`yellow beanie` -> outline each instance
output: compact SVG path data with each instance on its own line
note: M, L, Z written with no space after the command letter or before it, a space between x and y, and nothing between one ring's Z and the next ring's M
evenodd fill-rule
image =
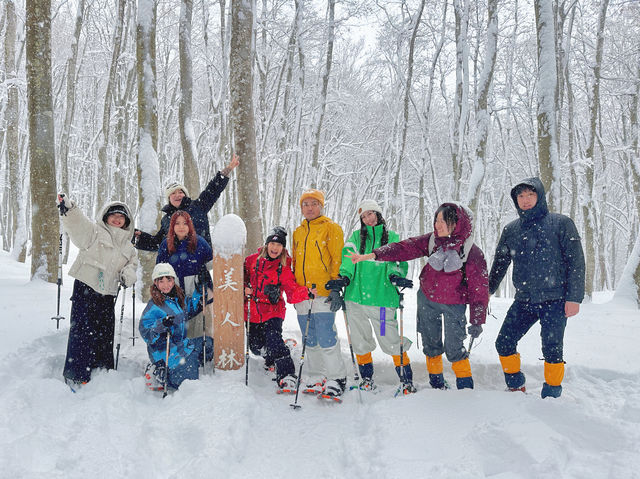
M325 197L324 199L324 194L322 191L315 189L309 189L305 191L301 194L300 201L300 206L302 206L303 201L308 198L311 198L316 199L320 203L322 207L324 207Z

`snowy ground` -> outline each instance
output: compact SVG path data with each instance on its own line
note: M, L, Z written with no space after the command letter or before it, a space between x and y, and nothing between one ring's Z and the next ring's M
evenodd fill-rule
M0 253L0 288L3 297L0 330L0 478L104 478L125 477L148 478L294 478L425 478L640 478L640 364L637 360L640 325L640 313L608 301L606 294L595 299L601 303L584 305L578 317L570 319L565 336L566 375L563 396L557 400L539 398L543 375L538 330L533 330L521 343L523 370L527 376L528 394L506 392L493 342L510 301L493 299L492 314L471 356L476 390L433 391L428 386L424 356L415 345L409 351L419 392L409 397L393 398L397 381L390 357L374 352L378 394L364 394L364 404L358 403L358 392L348 392L342 405L327 404L306 396L300 398L301 409L295 412L288 406L292 399L274 394L275 385L262 370L260 358L251 358L250 388L244 386L244 371L220 372L183 385L178 393L163 399L147 391L142 374L148 357L140 339L131 347L131 297L127 302L119 371L95 373L93 380L77 394L71 393L61 377L66 347L72 278L65 276L62 313L66 318L57 331L51 318L55 313L56 285L28 281L28 267L15 262L5 253ZM415 294L409 293L405 313L405 334L415 341ZM285 336L301 339L292 309L285 320ZM337 316L345 360L352 371L341 315ZM456 382L445 360L445 374L450 383ZM139 314L145 305L137 304Z

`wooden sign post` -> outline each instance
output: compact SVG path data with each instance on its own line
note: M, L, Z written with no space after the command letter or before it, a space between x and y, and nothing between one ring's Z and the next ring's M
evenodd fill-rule
M243 255L246 242L246 228L241 218L232 213L221 218L214 227L212 238L213 255L214 313L214 367L221 370L235 370L244 366L244 306Z

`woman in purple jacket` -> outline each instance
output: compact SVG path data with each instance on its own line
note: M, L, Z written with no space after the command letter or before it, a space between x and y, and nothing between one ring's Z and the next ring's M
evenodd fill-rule
M467 351L464 345L466 334L466 304L470 307L470 325L467 333L476 339L482 331L482 326L485 322L488 302L488 276L485 258L479 247L473 243L471 212L457 203L444 203L436 211L434 221L434 232L385 245L366 255L355 253L348 255L354 263L365 260L390 261L406 261L426 256L428 260L420 275L420 290L417 296L417 320L423 343L423 350L426 355L430 384L433 388L443 389L447 387L443 375L442 352L446 354L456 376L457 389L473 388L473 380ZM442 340L442 326L444 322L444 344Z

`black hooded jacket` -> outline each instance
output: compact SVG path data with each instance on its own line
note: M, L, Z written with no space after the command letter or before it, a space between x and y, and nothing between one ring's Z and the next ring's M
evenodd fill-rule
M161 220L161 226L159 231L154 235L143 232L141 232L135 245L137 249L149 251L157 251L162 241L167 235L169 230L171 217L176 211L181 210L188 212L192 219L196 233L204 238L211 247L211 240L208 217L207 215L229 182L229 178L219 172L209 183L196 200L191 200L191 198L184 196L178 209L169 203L161 209L165 214Z
M489 290L492 295L498 288L511 262L513 261L513 282L516 288L515 300L536 303L555 300L561 300L579 303L584 299L585 271L584 256L579 234L573 221L568 216L548 212L544 187L539 178L529 178L516 185L511 191L511 196L520 217L505 226L497 246L489 278ZM519 185L527 185L537 192L537 203L532 209L525 211L518 207L517 194Z

